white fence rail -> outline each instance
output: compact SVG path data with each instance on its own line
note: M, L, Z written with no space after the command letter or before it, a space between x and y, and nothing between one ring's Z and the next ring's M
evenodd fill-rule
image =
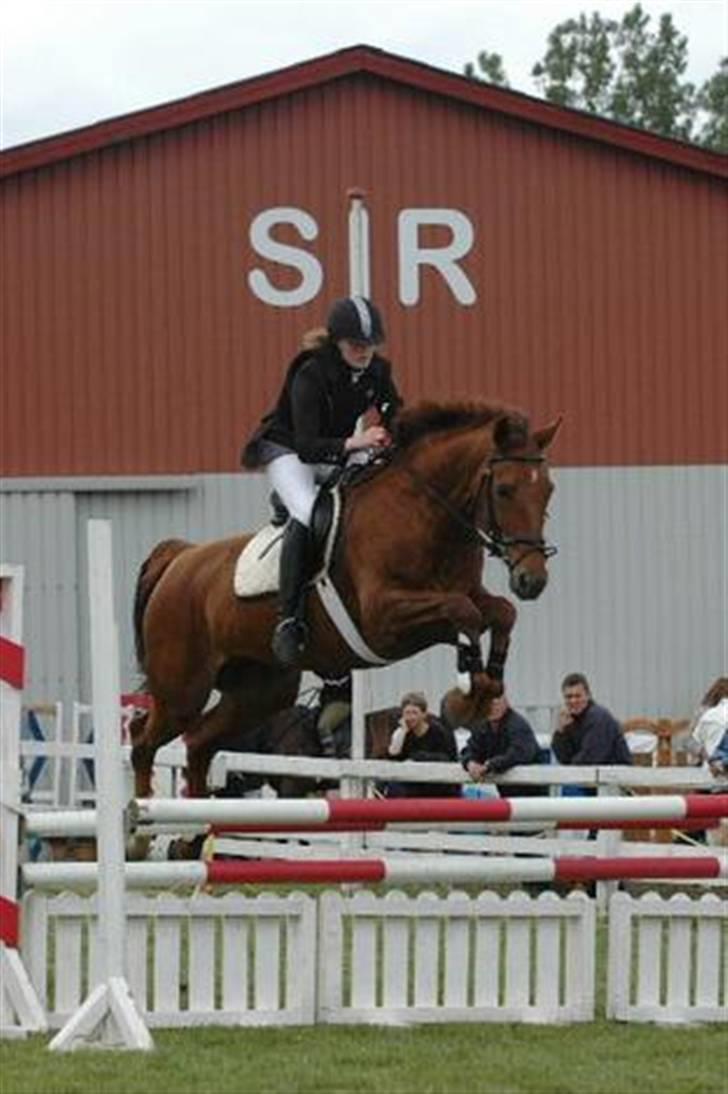
M594 1010L594 904L581 894L566 900L548 892L534 900L519 891L504 899L490 891L473 898L455 890L442 899L428 892L412 898L395 891L382 898L363 891L349 898L333 892L323 894L321 909L321 1021L333 1023L384 1023L489 1021L574 1022L592 1019ZM350 983L345 986L345 969L350 968Z
M152 897L127 893L126 965L129 987L148 1026L255 1025L311 1024L314 1020L316 933L316 907L313 899L301 893L284 897L264 894L254 898L232 893L219 897L200 895L188 898L171 895ZM49 898L36 891L26 898L24 913L24 953L47 1012L50 1027L63 1026L101 978L95 898L66 893Z
M704 895L697 901L683 894L675 894L667 901L652 893L636 901L618 892L610 903L608 985L608 1017L626 1021L681 1022L725 1022L728 1018L728 904L713 894Z
M153 1027L217 1025L399 1024L445 1022L571 1022L591 1020L602 1008L597 1001L597 919L594 903L580 893L565 898L546 892L535 898L520 890L503 897L489 891L474 897L462 892L378 895L367 890L346 894L331 891L316 898L307 894L157 896L127 893L128 925L126 941L129 985L146 1022ZM630 1022L724 1022L728 997L728 908L717 896L632 897L618 892L610 903L606 1016ZM54 1029L66 1021L100 977L95 897L35 893L25 897L23 950L26 965Z

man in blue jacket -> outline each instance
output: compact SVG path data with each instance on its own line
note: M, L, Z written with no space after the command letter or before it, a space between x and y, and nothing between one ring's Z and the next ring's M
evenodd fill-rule
M583 765L599 765L632 764L632 757L620 724L608 710L594 702L587 679L582 673L569 673L562 682L562 693L565 708L560 712L559 723L552 737L551 748L558 762L562 764Z
M491 700L487 719L474 725L468 742L463 748L460 758L463 765L474 782L483 781L487 776L501 774L518 765L541 763L541 749L531 726L523 717L510 707L506 694ZM506 797L537 796L548 792L548 788L536 785L507 784L501 787L501 793Z

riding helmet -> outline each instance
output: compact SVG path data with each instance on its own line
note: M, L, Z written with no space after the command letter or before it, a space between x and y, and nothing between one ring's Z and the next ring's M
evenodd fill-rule
M334 341L345 339L376 346L384 341L385 333L380 313L376 306L363 296L354 296L338 300L334 303L329 314L327 325L328 333Z

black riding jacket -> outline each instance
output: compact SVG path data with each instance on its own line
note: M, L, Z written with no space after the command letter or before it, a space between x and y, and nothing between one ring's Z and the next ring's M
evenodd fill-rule
M402 401L391 376L391 365L387 360L375 354L367 369L357 372L347 365L335 344L328 340L319 347L301 352L289 366L281 393L273 411L265 416L243 451L242 464L250 469L261 465L260 441L269 441L295 452L306 463L341 463L345 458L344 442L352 433L359 417L370 408L377 407L387 427Z

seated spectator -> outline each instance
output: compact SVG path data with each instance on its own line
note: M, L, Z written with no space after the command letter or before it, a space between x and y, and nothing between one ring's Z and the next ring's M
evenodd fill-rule
M553 735L551 745L553 753L560 764L587 765L632 764L632 756L619 722L606 708L595 703L586 677L580 673L570 673L564 679L561 686L565 706L560 713L557 727ZM596 789L579 788L579 793L592 795L596 793Z
M702 705L704 709L693 730L692 737L700 747L701 757L707 764L714 775L723 775L728 773L728 678L722 677L715 682L706 694Z
M352 679L349 673L342 677L335 679L324 679L319 699L319 704L316 713L316 728L320 742L322 755L331 758L350 756L351 748Z
M505 694L491 700L487 719L473 724L469 741L461 752L461 762L474 782L482 782L489 776L500 775L516 765L541 763L542 751L532 728L527 720L510 707L509 702ZM508 797L548 795L548 786L508 784L500 788L501 794Z
M417 691L403 695L400 705L400 720L390 739L388 751L390 759L426 762L457 762L457 750L453 730L428 713L428 705L425 696ZM390 783L387 789L387 797L443 797L460 796L460 786L456 784L412 783Z

